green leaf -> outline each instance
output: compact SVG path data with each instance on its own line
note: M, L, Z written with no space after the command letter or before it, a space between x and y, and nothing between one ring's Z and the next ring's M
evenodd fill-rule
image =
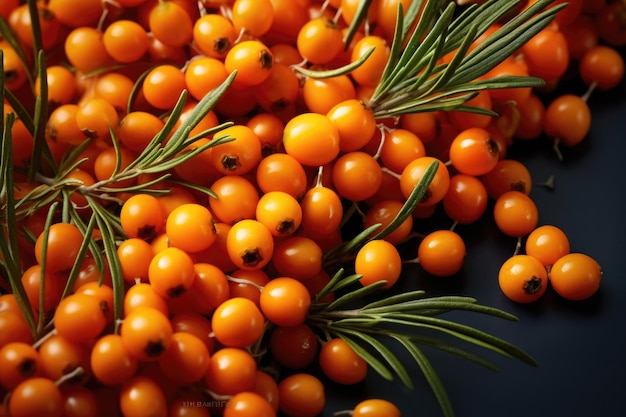
M34 88L35 81L32 73L29 72L30 65L26 57L22 48L21 43L11 28L8 22L0 15L0 38L4 39L11 47L16 53L24 69L30 85ZM34 21L38 19L33 19L33 28L38 27L38 22Z
M410 216L424 196L437 171L438 167L439 161L434 161L426 170L423 176L414 188L402 207L391 222L384 228L372 237L371 239L383 239L394 231Z
M423 290L415 290L401 293L387 297L381 299L367 304L361 308L362 311L371 310L380 307L384 307L401 303L408 301L414 301L421 298L425 296L426 292Z
M411 342L417 345L425 346L455 355L463 359L477 364L481 366L494 371L498 371L500 369L491 362L457 345L446 342L436 338L414 334L405 334L404 337ZM399 334L398 337L402 337Z
M103 208L92 198L87 196L87 200L93 211L96 221L97 226L101 233L104 250L111 274L114 297L113 307L114 311L114 318L115 322L119 322L123 316L123 304L125 291L122 271L119 259L117 255L117 249L115 241L116 232L110 221L110 214Z
M0 228L0 252L12 292L15 296L18 305L32 333L36 336L36 325L31 304L21 281L22 273L16 227L1 227ZM2 185L0 189L0 202L2 209L3 224L16 225L16 213L14 191L12 145L11 129L15 118L14 113L7 113L6 121L2 121L3 126L0 158L0 178L2 178ZM4 92L4 81L3 74L0 74L0 86Z
M436 397L445 416L450 417L454 417L454 412L449 398L441 380L427 358L418 347L405 338L400 337L396 337L396 340L401 343L414 359L420 368Z
M341 296L330 303L326 309L329 311L333 311L338 309L339 307L358 299L377 292L387 283L383 280L369 285L360 287ZM361 276L356 275L357 278Z
M362 65L374 51L375 47L372 47L357 60L346 65L338 68L327 70L321 70L309 69L296 65L292 66L291 68L309 78L318 79L326 79L346 75Z
M362 231L356 236L349 241L341 243L324 254L323 260L340 258L362 246L365 242L369 240L374 232L381 227L381 224L376 224L371 226L370 226Z
M361 343L356 342L352 337L359 337L363 334L359 332L350 332L343 329L332 329L330 330L335 336L339 337L347 343L368 365L370 367L383 378L389 381L393 380L394 376L391 370L383 362L364 347L363 347Z
M350 23L343 40L344 46L347 51L347 49L355 35L358 31L362 23L366 20L368 12L373 0L362 0L359 4L355 15Z

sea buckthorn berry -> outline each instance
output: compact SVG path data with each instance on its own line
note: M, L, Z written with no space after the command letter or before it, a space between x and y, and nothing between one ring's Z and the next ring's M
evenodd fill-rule
M160 64L150 70L142 82L142 94L146 101L152 106L161 110L169 110L175 106L183 91L186 87L186 81L184 72L176 66L169 64Z
M305 373L298 373L288 376L278 383L280 403L279 401L279 410L288 417L314 417L320 414L323 410L326 404L326 395L324 385L318 378L313 375Z
M260 299L261 287L268 283L270 279L267 273L262 269L252 270L236 269L229 275L230 277L228 284L230 297L244 297L250 299L258 306L260 305Z
M120 327L120 334L123 343L127 350L135 357L142 361L156 361L162 356L172 342L173 329L169 319L160 311L154 308L148 307L138 307L129 313L124 319Z
M296 39L297 48L303 58L313 64L326 64L332 61L341 51L343 47L342 34L341 29L337 23L330 19L323 17L319 17L310 20L301 28Z
M109 72L98 77L93 87L96 96L104 99L114 106L120 117L126 114L128 103L134 87L134 81L128 76L118 72Z
M373 196L378 190L382 183L382 169L377 160L367 153L359 151L345 153L334 161L332 169L332 179L333 185L338 194L347 199L353 201L363 201Z
M103 98L93 97L84 101L79 104L79 108L76 114L76 123L86 137L93 139L108 139L110 136L110 129L115 130L119 123L119 115L113 104Z
M167 400L163 390L156 381L147 376L142 376L138 375L127 381L121 387L119 397L120 408L123 415L132 416L152 416L165 417L167 412Z
M237 37L237 32L229 19L219 14L213 14L209 13L202 16L195 21L193 31L193 41L195 46L206 56L216 58L223 58L234 43Z
M93 27L87 26L80 26L75 28L65 37L64 46L65 55L72 66L78 71L86 73L105 67L113 63L113 59L108 53L104 45L102 33Z
M223 414L224 417L275 417L276 413L271 403L264 397L254 392L240 392L229 398L225 406Z
M302 209L302 228L307 235L313 239L324 238L330 236L339 229L343 216L343 207L340 196L331 188L320 186L310 188L305 194L300 202Z
M364 106L362 102L356 99L348 99L336 105L328 111L326 115L337 128L339 133L340 140L339 145L341 151L346 152L355 151L360 149L368 143L374 135L376 128L376 121L372 112Z
M561 28L561 30L565 37L567 42L569 54L572 60L580 60L586 51L598 45L599 41L599 36L592 20L584 17L579 17L574 23L565 27ZM585 3L589 3L587 0Z
M254 87L253 92L258 105L264 110L281 116L281 120L286 117L282 115L292 115L300 90L300 82L297 76L291 68L283 64L275 63L272 68L268 77L262 82Z
M97 415L98 411L98 396L97 392L83 386L77 385L62 385L61 389L64 400L64 404L65 416L71 416L80 417L84 416Z
M189 312L181 313L173 315L170 319L174 333L182 332L194 335L205 344L208 352L211 353L215 345L215 338L213 338L210 319L203 315L204 314Z
M402 261L397 248L390 242L383 240L373 240L366 243L357 253L355 260L355 273L362 275L360 281L363 286L365 286L382 281L386 281L382 288L389 288L397 282L400 276L402 268Z
M89 281L91 282L86 282L78 286L74 285L74 294L84 294L97 299L101 310L106 320L107 325L113 322L113 301L114 297L113 292L113 288L110 283L108 284L100 284L96 281Z
M216 393L222 395L234 395L240 392L250 391L254 386L258 369L257 364L253 356L246 350L241 348L223 347L215 352L210 359L208 368L205 377L205 381L207 388Z
M141 307L148 307L156 309L165 315L169 317L169 308L166 299L157 293L153 287L148 282L139 282L127 289L124 295L124 303L123 308L125 316L129 315L134 309Z
M363 223L364 228L367 228L376 224L381 224L381 230L389 225L396 217L404 205L403 201L395 200L381 200L373 205L366 211ZM413 218L409 215L396 229L383 239L393 244L399 244L409 237L413 227Z
M183 7L174 1L159 1L149 10L148 24L151 35L168 46L181 47L187 44L192 40L193 34L193 22L191 17Z
M3 329L0 333L0 348L11 342L33 343L33 336L29 326L21 312L9 310L4 311L0 311L0 329Z
M323 115L328 113L333 107L347 100L357 98L355 87L351 79L346 75L340 75L322 79L307 77L302 88L302 95L307 108L311 112Z
M8 401L8 405L7 409L10 415L16 417L32 417L37 416L60 417L64 415L63 398L60 389L53 380L41 377L34 377L26 380L17 385L12 391Z
M260 84L269 77L271 69L273 65L273 56L269 48L260 41L256 40L249 40L240 42L233 46L227 53L224 59L225 69L230 74L236 70L237 74L233 83L242 87L248 87Z
M117 255L120 261L120 265L122 269L122 275L125 281L134 283L136 279L144 282L148 282L148 269L154 253L150 244L144 240L134 237L132 237L122 242L117 248Z
M44 270L42 279L42 266L38 263L31 266L24 271L20 279L31 307L34 311L39 312L41 307L46 312L51 311L58 303L61 299L65 284L65 272L55 272ZM41 281L45 283L43 291L43 297L41 297Z
M492 170L480 178L484 185L488 194L491 198L496 199L501 195L509 191L518 191L528 195L532 187L532 181L530 173L528 169L522 162L512 159L501 159Z
M83 235L79 228L71 223L60 222L52 224L49 229L47 234L41 233L38 237L35 243L35 256L38 263L42 265L45 257L45 267L46 271L57 272L69 270L75 263L84 239Z
M102 36L105 50L115 60L120 63L131 63L139 60L145 55L148 50L149 44L149 38L145 29L139 24L131 20L116 20L109 25L105 30Z
M56 107L50 114L46 126L46 133L53 141L73 145L78 145L84 142L85 137L78 125L76 121L76 117L79 107L77 104L70 103Z
M417 259L422 268L427 272L433 275L442 277L454 275L460 271L463 266L466 253L466 247L462 238L455 232L451 230L439 230L430 233L423 238L418 247L418 254Z
M38 351L29 344L21 342L12 342L7 344L0 348L0 386L10 391L26 379L43 375L42 363Z
M531 93L529 97L522 103L517 105L517 110L519 118L517 126L513 134L515 138L526 140L530 140L538 138L543 133L543 129L546 109L542 100L535 94Z
M591 123L591 112L587 103L582 97L571 94L563 94L551 101L547 106L546 111L544 125L544 130L547 135L562 144L568 146L572 146L581 142L587 135L589 131Z
M355 352L353 348L341 338L334 338L323 344L320 350L319 357L319 363L323 373L332 380L338 383L346 385L350 385L358 383L364 380L367 375L368 367L367 362Z
M51 335L42 342L38 349L41 360L43 372L46 377L56 381L60 378L66 378L68 383L84 383L89 379L91 372L89 362L89 350L86 343L76 343L58 335ZM67 375L82 370L83 371L70 378Z
M263 193L268 193L274 191L278 191L286 193L299 200L305 192L307 187L307 178L306 173L302 165L291 155L284 153L274 153L264 157L259 163L256 169L256 182Z
M37 10L36 14L41 33L41 46L44 51L48 51L59 43L63 34L61 22L49 8L43 4L36 4ZM13 32L17 37L21 44L29 48L33 48L34 44L32 29L32 18L28 4L22 4L13 9L8 17L8 23Z
M202 262L195 262L194 265L195 276L194 281L190 289L185 295L193 309L203 314L211 314L218 306L229 298L229 285L225 272L216 265ZM213 246L208 250L213 251Z
M95 178L99 181L106 181L108 187L115 188L120 188L132 186L136 183L136 178L130 178L117 180L114 176L117 172L121 172L127 168L132 163L135 158L134 153L125 147L120 146L117 150L112 145L100 151L94 161L94 170ZM116 170L119 162L119 171Z
M293 278L287 277L279 277L271 280L264 286L260 296L260 304L261 310L267 319L277 325L282 326L295 326L303 323L308 314L311 303L311 297L307 288L299 281Z
M125 115L120 121L118 131L118 138L125 147L135 152L141 152L160 131L164 127L164 122L156 116L148 112L140 111L134 111Z
M323 114L311 113L304 113L293 117L285 126L283 136L283 143L286 153L292 156L302 165L315 167L322 166L331 162L336 158L340 151L340 138L338 129L330 119Z
M519 237L527 235L537 226L538 220L538 210L536 205L532 199L527 195L518 191L508 191L498 197L494 206L494 219L499 230L508 236Z
M548 285L548 277L547 272L543 264L539 260L529 255L519 254L511 257L504 262L499 270L498 279L499 285L503 293L510 299L515 302L522 303L529 303L537 300L542 297L546 290Z
M225 175L238 175L245 174L252 171L258 164L262 157L262 152L260 139L250 128L245 125L234 125L221 130L220 135L224 135L234 140L219 144L211 148L210 158L216 170Z
M623 3L614 1L608 2L594 15L594 19L595 27L601 40L611 46L615 46L617 47L626 45L626 31L623 24L624 14L626 9Z
M303 236L292 236L283 240L276 242L272 259L272 265L280 275L288 276L301 281L305 281L312 278L322 270L322 260L323 252L321 247L313 239Z
M464 174L477 176L486 174L495 167L499 159L499 150L497 144L491 137L487 130L480 128L470 128L460 132L453 141L450 147L450 161L456 170Z
M317 356L319 344L316 336L311 327L303 323L295 326L279 326L273 329L269 341L269 347L272 357L280 364L290 369L302 369L308 367L314 361Z
M202 251L207 249L216 241L216 231L214 225L214 220L212 215L208 208L199 204L191 203L189 204L184 204L174 209L167 217L165 225L165 229L170 247L176 247L185 251L193 253Z
M204 96L224 82L228 76L222 61L216 58L205 56L198 56L191 60L184 71L185 79L185 84L191 96L200 101Z
M531 76L536 76L548 80L559 79L566 71L570 61L566 38L561 31L554 27L548 26L540 31L521 47L521 52L528 67L528 71Z
M252 392L254 392L260 395L268 401L273 408L274 412L278 411L279 398L278 397L278 385L275 379L267 372L261 371L257 371L255 382Z
M384 131L384 141L380 150L380 160L383 166L396 173L401 173L410 162L420 157L426 156L426 152L424 144L418 136L412 132L408 130L400 128L397 128Z
M2 41L0 44L2 46L3 54L3 69L5 80L5 84L8 89L12 91L16 91L26 83L28 79L25 67L19 57L18 53L12 48L8 42Z
M601 284L603 275L601 267L597 261L588 255L581 253L571 253L565 255L557 260L550 269L549 274L550 283L553 289L561 296L566 299L575 301L587 299L594 295L598 290Z
M257 189L251 181L242 176L236 175L226 175L217 179L210 187L215 194L216 198L209 197L209 206L213 214L222 222L231 225L243 219L253 219L255 216L256 208L260 197Z
M103 308L102 301L97 297L85 294L76 293L68 296L61 300L55 310L54 319L54 325L56 330L59 335L75 342L85 341L96 337L103 331L107 323L106 311Z
M145 240L149 240L155 237L164 228L166 219L164 211L159 200L155 197L148 194L135 194L126 200L122 207L120 214L121 227L129 238L139 238Z
M260 310L254 302L244 297L232 297L218 306L212 314L211 325L214 335L218 342L224 346L242 348L256 342L262 335L264 330L265 320Z
M131 379L136 373L139 366L139 360L134 356L130 352L124 345L120 334L106 334L96 340L91 350L90 357L90 368L96 380L105 385L112 386L121 384Z
M172 336L172 342L168 348L159 360L159 365L165 376L172 382L182 385L188 385L203 379L209 364L210 355L206 345L199 337L190 333L182 332L174 332Z
M405 198L408 198L421 179L428 168L432 163L437 163L437 169L433 179L430 183L424 195L419 204L422 205L434 205L443 199L448 190L450 182L450 175L448 169L445 164L438 159L430 156L425 156L416 159L409 163L401 173L400 183L401 191Z
M351 72L350 76L354 79L357 84L364 86L376 86L380 81L390 55L390 48L385 39L379 36L373 35L368 35L360 39L356 44L352 52L351 61L354 62L361 58L373 48L373 51L363 64Z
M553 265L559 259L570 252L570 246L569 241L565 233L558 227L551 225L545 225L537 227L527 237L525 245L525 250L526 254L535 257L546 267Z
M169 247L155 254L150 263L148 273L149 282L158 294L165 298L176 298L189 290L193 283L195 278L195 273L193 260L187 252L175 247Z
M96 21L103 11L105 5L99 0L86 0L77 4L67 0L50 0L48 3L48 8L61 22L70 27L75 27L87 25Z
M353 410L352 417L401 417L401 411L392 403L383 399L367 399L357 404Z
M607 90L615 87L621 82L624 77L624 59L616 49L605 45L599 45L591 48L584 53L579 63L579 72L584 82L589 85L594 84L601 90Z
M271 112L259 112L248 119L245 126L249 127L259 138L262 146L262 155L265 157L282 150L282 140L284 125L284 123L280 117Z
M245 219L237 222L232 226L227 235L226 242L228 255L233 263L239 268L244 269L258 269L262 268L270 262L274 248L274 241L271 233L266 226L256 220L250 219Z
M73 101L78 90L75 76L69 69L61 65L51 65L46 68L46 73L48 93L48 100L52 107L63 104L68 104ZM35 85L35 94L40 97L41 94L41 84L38 78Z
M488 194L484 183L479 179L473 176L462 174L456 174L451 177L449 189L442 201L444 210L448 216L458 223L465 224L469 224L478 220L486 210L488 201Z
M260 37L268 32L272 25L274 18L274 9L271 0L235 0L231 8L231 21L236 31L240 33L244 32L256 38Z

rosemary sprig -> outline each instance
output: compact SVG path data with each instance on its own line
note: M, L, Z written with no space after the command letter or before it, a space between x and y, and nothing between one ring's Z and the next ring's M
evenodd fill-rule
M174 131L175 125L186 103L187 92L182 93L161 130L129 166L124 168L118 163L112 178L87 186L66 177L84 161L78 158L88 142L69 150L60 164L56 164L44 138L48 109L45 57L41 49L41 31L37 19L33 19L34 71L27 74L34 89L36 77L42 79L32 113L6 88L2 73L0 79L3 108L5 97L15 110L0 122L2 138L0 205L0 261L10 287L36 339L44 328L43 313L36 322L20 279L21 270L17 228L13 227L21 218L49 205L45 234L56 215L77 226L85 237L76 262L69 272L64 295L72 291L81 263L90 254L100 270L108 267L112 275L116 324L122 317L124 283L116 250L118 242L125 238L117 215L104 202L116 201L112 194L122 192L163 193L152 187L162 181L176 181L212 196L210 189L171 178L171 170L212 146L232 139L219 135L206 145L192 147L200 137L216 134L231 123L226 123L190 138L190 132L213 107L232 83L236 73L231 74L222 85L199 101L189 117ZM393 295L382 293L385 281L365 287L359 285L360 275L347 273L344 267L360 247L371 239L383 239L409 216L422 198L437 169L433 163L407 200L402 209L388 227L375 225L324 255L324 267L338 271L316 297L306 322L326 338L341 337L384 379L398 378L410 388L413 383L406 366L388 345L387 341L399 343L420 368L447 416L453 416L451 404L440 379L420 347L426 346L455 354L491 369L497 369L492 363L446 339L451 338L535 366L535 360L520 348L479 329L440 317L450 311L463 311L508 320L517 320L514 316L501 310L479 304L474 298L457 296L428 297L422 290ZM471 50L473 43L492 25L519 4L520 0L489 0L481 5L473 5L459 11L453 2L416 0L404 11L400 5L390 56L381 81L367 104L378 119L414 112L451 109L495 114L464 104L481 90L539 86L543 81L530 77L505 77L477 80L516 51L521 45L547 25L562 6L547 8L552 0L539 0L525 11L507 22L482 44ZM11 152L11 128L18 116L35 139L33 163L26 173L28 180L39 184L19 199L15 199L14 170ZM342 68L319 70L298 66L292 69L307 77L323 78L346 74L364 62L372 54L372 49L360 59ZM346 46L365 19L372 1L362 0L345 38ZM28 60L7 23L0 18L0 32L15 48L28 69ZM124 188L114 188L114 183L143 174L156 174L155 180ZM74 192L85 196L90 210L86 218L69 200ZM127 110L131 110L145 72L137 81L128 101ZM111 142L118 156L121 148L112 130ZM338 296L329 303L320 301L331 292ZM36 1L28 0L30 11L36 17ZM437 337L418 334L421 330L436 333ZM97 230L101 237L97 240L91 235Z
M410 32L406 29L413 21L406 21L400 4L398 12L398 20L389 59L379 83L367 104L377 118L386 118L414 112L453 109L462 111L481 112L474 106L461 106L479 91L487 89L534 87L542 86L544 81L535 77L501 77L477 80L516 52L522 45L551 22L555 15L565 4L547 8L552 0L540 0L513 18L503 23L497 31L473 49L469 48L485 31L519 4L519 0L506 1L490 0L480 5L473 4L458 14L455 2L446 3L442 0L433 0L425 3L414 29ZM446 64L443 59L449 54L454 54ZM416 15L415 9L409 8L411 17ZM355 21L353 25L361 24Z
M438 400L445 416L452 417L454 413L442 382L420 347L425 346L452 353L493 370L498 370L493 363L443 338L420 335L415 330L435 331L452 338L496 353L504 357L516 359L533 366L537 365L535 359L515 345L471 326L437 317L448 312L461 310L512 321L517 320L515 316L499 309L479 304L472 297L450 296L426 297L424 291L412 291L366 303L367 297L378 291L384 282L350 291L328 304L316 304L307 322L327 339L339 337L346 341L368 364L372 369L385 379L391 380L397 377L410 389L414 384L405 366L383 341L387 339L399 343L417 363ZM343 280L353 284L358 278L358 274L343 278L337 275L329 284L326 293L343 288ZM359 307L344 309L347 304L364 304Z
M62 221L75 223L86 238L66 283L64 296L71 291L88 249L102 272L108 266L113 280L114 302L114 318L122 319L124 287L120 264L116 251L118 240L126 238L117 217L109 208L103 206L103 201L117 201L109 194L125 192L137 192L160 193L168 190L154 190L149 187L169 178L171 170L209 148L234 139L223 135L217 136L205 145L190 148L201 136L189 137L189 133L211 110L230 85L236 76L234 71L223 83L199 101L186 119L174 130L175 123L181 113L188 94L183 92L164 127L130 165L124 168L118 164L110 178L88 186L65 177L83 162L79 157L82 150L88 145L88 141L69 151L59 165L49 164L55 174L49 177L41 169L41 164L32 164L28 174L38 185L19 199L15 200L14 189L11 129L15 119L15 113L8 113L3 121L1 165L2 185L0 192L0 219L4 227L0 228L0 249L1 261L7 276L8 283L35 337L43 328L43 313L35 323L29 302L21 282L20 256L15 225L18 221L51 204L44 233L48 230L53 218L58 212L59 202ZM47 118L46 86L44 81L41 88L43 92L37 99L32 122L34 126L35 146L33 157L51 154L43 135ZM86 225L69 199L74 192L85 196L92 214ZM116 183L129 178L135 178L143 174L161 174L152 181L124 188L110 187ZM111 141L119 159L120 147L115 134L111 130ZM45 61L40 53L36 72L45 74ZM215 134L233 123L228 122L209 130L204 134ZM213 196L212 191L204 187L188 184L193 188ZM100 244L92 237L92 233L97 227L101 236ZM5 94L4 79L0 77L0 87ZM40 292L44 286L42 275Z

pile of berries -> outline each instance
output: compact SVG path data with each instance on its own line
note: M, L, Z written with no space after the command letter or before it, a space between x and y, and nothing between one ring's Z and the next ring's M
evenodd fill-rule
M503 294L518 303L538 300L550 283L558 294L573 301L591 297L599 288L603 272L590 256L571 252L565 233L554 225L539 225L539 211L531 197L532 175L521 162L505 157L514 141L553 139L557 158L560 147L576 145L585 138L592 120L586 100L593 91L610 89L622 83L625 63L619 49L626 45L626 5L623 1L569 0L552 23L483 77L533 76L545 79L546 87L481 90L468 103L484 112L436 110L378 118L370 100L389 58L399 3L406 9L412 0L372 1L366 22L344 49L343 38L358 9L359 0L54 0L31 2L1 0L0 13L20 44L1 39L5 89L31 109L40 91L38 75L30 73L34 46L30 7L36 3L46 70L49 113L45 122L45 139L51 158L60 163L74 149L77 163L54 185L43 171L30 182L27 175L36 143L32 130L19 116L11 127L16 200L30 195L42 185L63 187L77 213L89 220L94 197L110 211L119 271L100 267L84 248L85 232L59 209L49 217L50 200L10 227L18 228L22 287L34 321L46 324L37 335L3 274L0 307L0 417L148 416L315 417L326 408L325 377L339 384L355 384L365 379L369 365L346 341L315 332L306 319L314 303L332 302L336 294L315 298L339 267L347 264L366 286L384 280L387 289L401 278L404 262L417 262L428 275L453 276L462 269L467 248L457 227L491 215L501 233L518 239L518 251L503 264L498 278ZM199 135L190 152L222 135L234 139L209 148L168 170L168 178L149 172L110 183L115 174L130 166L166 124L181 125L201 99L235 74L233 84L188 136ZM438 168L418 206L388 236L365 243L351 259L328 256L347 238L346 219L357 218L360 230L391 224L430 165ZM385 399L368 399L344 415L398 417L401 411ZM563 80L574 75L589 87L585 94L544 98ZM446 213L451 227L421 235L417 225L438 213ZM305 72L337 69L362 58L375 47L365 63L347 74L313 78ZM398 246L417 239L417 259L402 259ZM178 121L167 118L184 90L189 93ZM117 304L113 274L123 277L122 305ZM475 48L499 27L497 23L475 42ZM227 122L233 122L214 135L205 133ZM90 231L94 242L99 242L99 225ZM4 101L4 115L13 112L10 100ZM73 269L76 278L69 289L67 278ZM535 2L521 1L517 13Z

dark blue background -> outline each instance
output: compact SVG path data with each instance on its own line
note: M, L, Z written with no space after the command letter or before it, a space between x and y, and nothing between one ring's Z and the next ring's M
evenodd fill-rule
M563 149L564 161L558 160L548 139L517 143L510 149L509 156L525 162L535 182L540 183L551 175L555 175L555 188L534 187L531 194L539 209L539 223L557 225L568 235L572 251L585 253L595 258L603 268L604 278L600 291L589 300L567 303L549 288L544 297L531 305L516 304L508 300L498 289L497 276L500 265L514 252L515 240L499 233L488 210L478 224L456 228L467 243L467 258L463 271L457 276L445 279L428 276L416 265L408 265L397 290L421 288L432 294L458 294L476 297L480 303L506 310L519 318L518 323L467 313L456 313L445 316L478 327L519 346L533 356L540 365L536 368L477 349L501 368L495 372L446 353L424 349L447 389L457 416L493 416L522 417L530 416L605 417L622 416L626 369L626 237L624 175L626 156L626 83L609 92L595 91L589 101L593 116L591 130L584 141L575 147ZM387 398L397 404L404 416L443 416L438 404L416 365L405 355L407 366L415 377L415 389L405 389L400 382L388 383L373 374L362 384L348 388L327 384L329 400L326 415L341 409L349 409L362 399L373 397ZM582 95L585 86L573 78L561 86L562 90Z

